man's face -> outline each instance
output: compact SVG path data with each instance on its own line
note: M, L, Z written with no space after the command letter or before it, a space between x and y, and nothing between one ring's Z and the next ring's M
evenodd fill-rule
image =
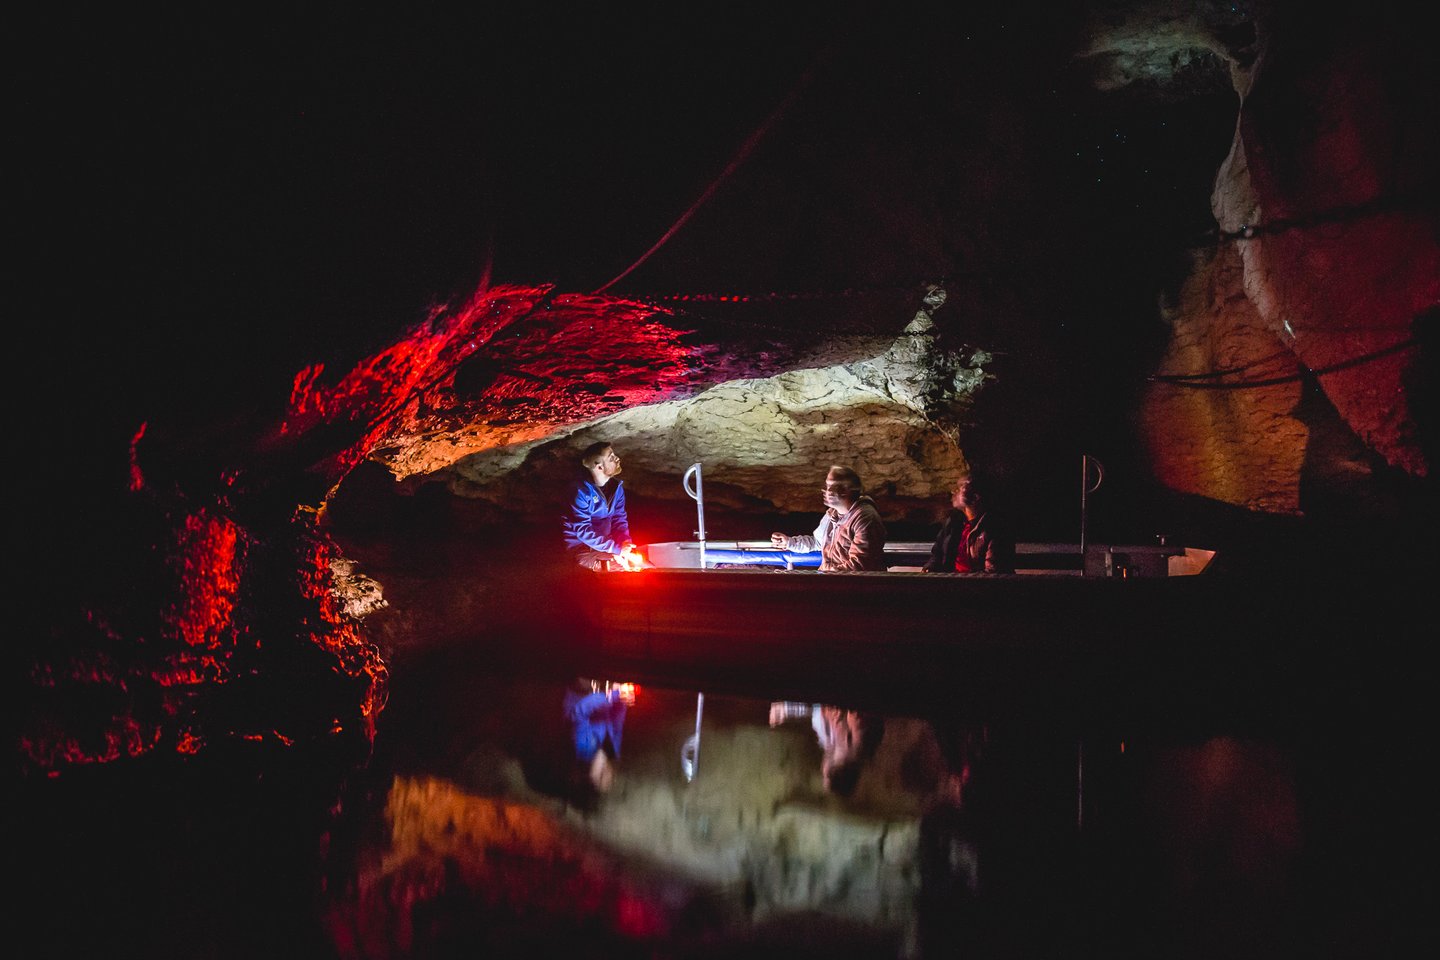
M955 509L962 510L976 505L976 500L971 482L968 478L961 478L952 489L952 504Z
M856 765L861 762L862 732L859 719L855 714L828 706L823 709L830 734L830 744L823 754L821 767L822 781L825 789L830 790L837 776L844 776L843 770L850 768L852 783Z
M849 483L843 478L831 472L827 477L822 492L822 501L827 508L848 509L854 502L854 492Z
M606 477L612 478L619 475L622 471L621 461L619 456L615 452L613 448L607 448L602 455L601 459L597 465Z

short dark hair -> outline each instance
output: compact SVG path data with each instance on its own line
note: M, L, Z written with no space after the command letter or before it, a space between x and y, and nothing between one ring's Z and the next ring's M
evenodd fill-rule
M957 479L957 487L968 486L973 498L981 502L987 501L991 485L981 476L973 472L961 474Z
M581 464L587 468L593 468L603 457L604 452L614 445L607 441L596 441L585 448L580 459Z
M848 483L857 495L863 492L863 488L861 479L857 472L851 468L839 465L832 465L829 469L827 475L834 475Z

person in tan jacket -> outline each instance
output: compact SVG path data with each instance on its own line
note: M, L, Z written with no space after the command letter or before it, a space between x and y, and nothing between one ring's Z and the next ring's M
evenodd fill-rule
M854 792L864 765L874 756L884 732L884 718L880 715L857 711L826 704L785 701L775 701L770 704L769 723L772 728L797 718L809 718L822 752L821 772L823 786L827 791L842 796L849 796Z
M813 535L772 533L771 540L776 547L797 552L822 551L820 570L824 572L867 570L882 571L886 569L884 550L887 536L886 528L872 499L864 494L860 476L851 468L835 465L829 469L822 492L826 513Z

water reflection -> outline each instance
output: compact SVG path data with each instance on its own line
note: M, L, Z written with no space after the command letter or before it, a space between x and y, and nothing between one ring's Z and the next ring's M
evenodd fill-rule
M807 720L814 731L821 750L821 775L824 788L838 796L849 796L854 792L865 764L873 758L883 736L885 719L878 714L826 704L785 701L777 701L770 705L769 721L772 728L794 719Z
M846 796L826 788L821 746L809 724L770 726L770 702L711 694L703 701L703 747L688 781L683 746L695 733L696 693L640 686L624 722L624 747L604 793L582 789L578 780L569 683L532 679L482 684L483 696L435 697L381 731L376 757L389 769L388 786L375 792L355 858L354 896L334 903L326 921L348 956L430 955L466 944L505 950L542 942L640 947L671 955L784 945L785 949L898 956L916 953L917 904L922 890L921 819L947 797L946 760L929 724L915 718L889 717ZM386 736L408 739L420 733L422 743L385 743Z
M613 785L615 764L619 761L625 720L629 708L634 702L634 683L582 678L573 681L563 694L563 708L568 721L577 765L584 770L584 782L600 794L607 793Z
M755 955L904 957L1094 952L1116 955L1197 955L1215 949L1256 957L1298 931L1294 872L1302 840L1291 762L1274 744L1221 737L1166 744L1090 736L1044 724L978 724L934 717L858 713L830 704L786 703L707 692L703 701L703 748L687 770L685 744L696 734L697 692L639 685L624 722L624 744L607 791L586 790L566 699L574 678L467 678L441 669L396 693L380 732L369 797L348 807L364 823L350 852L354 874L329 897L325 924L342 958L522 954L581 946L598 955L667 956ZM851 738L853 781L835 791L831 764L836 734Z

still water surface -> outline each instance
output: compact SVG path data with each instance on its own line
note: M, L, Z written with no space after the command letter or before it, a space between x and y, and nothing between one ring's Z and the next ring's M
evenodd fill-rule
M154 758L23 784L16 810L19 888L13 910L45 956L389 958L549 956L575 952L604 957L1231 957L1400 955L1427 927L1433 891L1423 832L1411 832L1427 797L1407 726L1384 704L1291 720L1273 730L1148 722L1143 729L1079 729L1050 718L998 717L962 724L893 708L861 725L880 734L848 794L827 787L819 738L805 716L772 726L769 700L705 690L697 753L684 750L696 730L698 692L642 685L626 715L613 781L603 794L590 788L561 705L574 676L503 673L459 662L452 651L408 662L396 675L367 763L339 768L323 746L264 746L179 762Z
M613 781L603 793L591 788L561 705L570 676L472 676L438 662L397 679L363 789L350 795L353 871L325 904L325 926L342 957L527 956L560 949L619 956L1209 956L1344 955L1396 936L1376 891L1361 889L1376 852L1354 849L1356 815L1315 750L1277 738L1227 730L1080 730L1022 717L960 724L899 711L862 716L874 739L848 792L826 784L824 750L808 715L772 725L769 700L641 685L625 718ZM1342 870L1326 860L1340 850L1353 861Z

